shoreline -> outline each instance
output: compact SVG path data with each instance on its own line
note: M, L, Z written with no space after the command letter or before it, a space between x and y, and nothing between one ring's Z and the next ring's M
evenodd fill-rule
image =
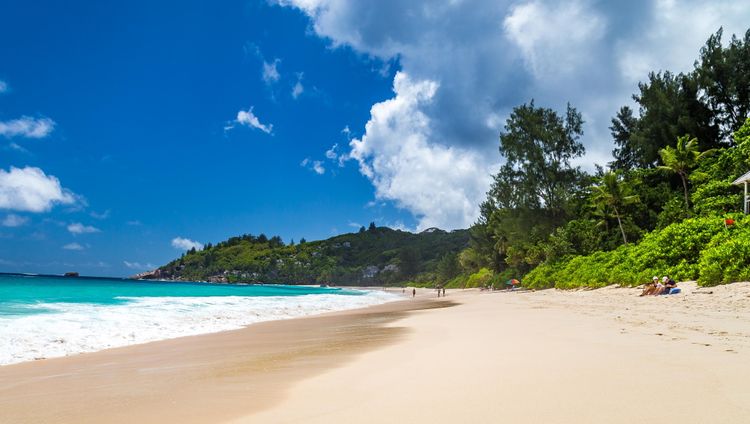
M683 295L638 298L639 289L611 287L587 291L483 292L476 290L450 290L447 297L438 299L431 290L420 290L418 298L328 314L255 324L239 330L174 339L74 356L0 367L0 415L12 422L144 422L319 423L342 422L494 422L617 423L671 421L686 423L740 423L749 421L750 375L750 282L706 289L682 283Z
M402 295L379 290L321 289L314 287L280 287L261 286L249 288L239 287L205 287L191 283L183 287L176 288L160 283L140 283L153 285L145 288L130 282L122 285L101 279L92 279L95 288L102 284L102 295L92 296L88 283L68 279L59 286L72 293L80 289L83 296L58 299L55 292L60 289L56 281L45 278L27 280L11 278L9 298L0 307L4 327L0 333L0 366L68 356L194 335L208 334L237 329L260 322L315 315L370 306L400 299ZM30 300L28 293L36 293L36 283L41 287L39 296Z
M202 423L228 420L280 400L286 388L293 382L335 366L364 350L395 341L402 336L403 330L384 328L384 324L398 319L410 311L435 307L435 302L421 295L414 299L399 300L361 308L336 311L295 318L255 323L239 329L162 340L61 357L16 363L0 367L0 416L13 422L91 423L164 422ZM163 404L181 404L179 411L162 411ZM222 393L221 397L204 398L204 391ZM216 349L219 345L222 351L236 353L235 357L226 357Z

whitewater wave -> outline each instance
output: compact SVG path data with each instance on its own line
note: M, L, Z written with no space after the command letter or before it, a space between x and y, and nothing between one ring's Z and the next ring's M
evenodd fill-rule
M263 321L278 320L375 305L399 299L398 295L377 291L369 291L362 295L319 294L298 296L275 296L257 297L235 296L213 297L144 297L122 298L128 302L122 304L108 305L73 303L40 303L33 306L46 313L22 316L0 316L0 366L37 359L58 357L185 336L204 334L241 328L247 325Z

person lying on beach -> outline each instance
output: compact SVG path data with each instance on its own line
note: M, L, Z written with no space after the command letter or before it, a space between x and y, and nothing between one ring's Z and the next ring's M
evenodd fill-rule
M659 278L656 276L654 276L651 282L646 284L643 291L640 295L641 296L651 295L655 295L657 290L659 290L658 286L662 285L659 282Z

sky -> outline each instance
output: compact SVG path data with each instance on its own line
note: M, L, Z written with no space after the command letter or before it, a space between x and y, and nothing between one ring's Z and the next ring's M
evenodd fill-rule
M632 104L631 95L650 70L689 71L707 37L722 25L726 34L743 34L750 25L750 4L736 1L490 1L469 0L411 1L278 0L79 2L0 0L0 271L126 276L164 264L188 249L243 233L279 235L286 241L312 240L352 231L370 222L416 232L432 227L453 229L471 226L499 163L498 136L513 107L534 99L536 105L563 111L568 101L584 115L586 155L577 163L588 170L611 159L610 119L622 105Z

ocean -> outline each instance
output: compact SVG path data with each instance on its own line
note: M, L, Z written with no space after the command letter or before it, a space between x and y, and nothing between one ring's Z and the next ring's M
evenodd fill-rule
M0 274L0 366L43 358L51 358L178 337L236 329L256 322L284 319L373 305L399 299L398 295L377 291L301 286L263 285L237 285L179 282L158 282L103 278L87 278Z

